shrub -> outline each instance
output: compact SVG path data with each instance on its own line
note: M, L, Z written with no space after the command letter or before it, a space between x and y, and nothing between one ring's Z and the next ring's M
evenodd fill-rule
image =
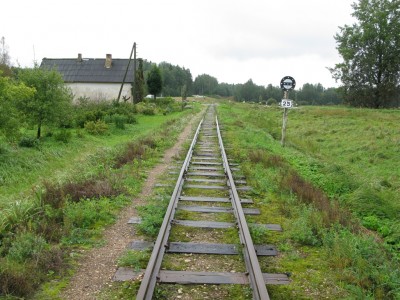
M96 119L96 115L91 111L88 111L84 112L78 113L75 119L76 126L82 128L84 128L86 123L91 121L94 122L98 119Z
M35 290L39 284L41 278L30 264L19 264L9 260L5 258L0 258L0 295L8 295L10 294L19 297L26 297L31 295Z
M137 120L134 114L132 113L130 113L125 116L127 117L126 122L128 124L137 124Z
M23 136L19 142L19 146L21 147L25 147L29 148L38 147L40 143L39 141L40 140L35 137L29 137L25 136L24 138Z
M91 121L85 123L85 130L89 133L95 135L101 135L105 133L108 129L108 127L106 123L103 121L99 120L95 122Z
M37 254L36 261L37 259L37 266L42 270L47 273L50 271L57 272L61 271L66 265L64 261L64 254L62 250L59 245L53 245L55 246L47 247Z
M116 114L114 115L113 116L113 120L115 124L116 128L121 129L125 129L125 124L127 121L127 120L126 116L121 115L117 114Z
M249 228L252 239L254 244L261 244L265 243L268 239L270 231L264 227L262 226L258 226L255 224L250 224Z
M155 115L155 108L149 107L147 107L143 109L142 113L145 115L150 115L148 116L152 115Z
M34 215L38 212L38 208L34 202L28 201L15 201L5 209L3 209L0 215L1 219L0 228L0 234L7 233L14 233L27 230L32 224L32 220Z
M23 263L30 259L38 256L41 252L47 248L47 243L43 237L37 236L29 231L25 233L21 233L17 235L10 248L8 251L7 257L14 261L19 263Z
M267 105L271 106L276 105L278 104L277 100L273 98L269 98L266 103Z
M69 201L78 202L83 199L93 198L110 197L116 196L122 193L122 190L116 188L110 180L105 178L106 179L93 179L85 180L81 182L68 182L61 186L52 185L46 182L44 184L47 191L42 195L44 204L48 204L52 207L56 209L62 209L65 204L65 197L68 197Z
M362 225L367 228L371 230L373 230L377 231L380 226L380 224L379 219L375 216L367 216L362 219Z
M63 129L55 134L54 135L55 140L60 142L67 143L69 142L72 136L71 132L66 130L67 129Z
M144 144L139 142L135 142L137 143L132 143L128 144L125 151L120 155L116 158L115 167L119 168L128 163L132 162L136 159L142 159L144 156L146 152L146 148Z
M291 225L290 229L288 233L291 239L303 245L308 245L312 246L321 245L322 235L324 228L322 221L321 215L311 207L303 206L299 212L299 216L294 221Z

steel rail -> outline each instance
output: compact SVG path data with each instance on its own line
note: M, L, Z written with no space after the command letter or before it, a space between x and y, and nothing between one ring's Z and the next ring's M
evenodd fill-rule
M216 116L216 122L218 138L225 171L228 178L228 184L230 187L230 191L232 203L237 220L237 223L243 248L243 253L251 287L253 294L253 298L259 300L266 300L270 299L259 263L253 242L250 233L243 210L233 177L225 151L218 121Z
M170 232L172 220L173 220L179 198L184 182L184 177L187 172L194 148L198 138L201 126L204 120L204 117L200 122L197 129L189 149L185 160L180 171L173 193L162 224L149 261L138 292L136 299L140 300L144 299L148 300L152 299L153 294L159 272L167 244Z

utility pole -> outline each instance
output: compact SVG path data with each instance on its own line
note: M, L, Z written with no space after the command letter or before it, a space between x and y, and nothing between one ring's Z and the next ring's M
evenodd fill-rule
M117 100L117 102L118 104L121 96L121 95L124 83L125 83L126 78L130 64L133 52L135 52L135 59L136 57L136 43L134 42L130 55L130 56L125 73L123 79L119 92ZM134 75L133 84L135 83L135 69L134 71ZM134 61L134 66L135 68L136 64ZM132 97L133 99L133 94Z
M136 92L136 43L134 43L134 53L133 70L133 77L132 94L132 104L136 103L135 102Z

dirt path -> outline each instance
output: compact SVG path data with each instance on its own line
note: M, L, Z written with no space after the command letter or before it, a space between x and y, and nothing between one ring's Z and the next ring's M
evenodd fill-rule
M127 222L130 217L137 216L137 212L134 206L144 204L144 199L151 194L153 186L156 182L157 176L165 172L173 157L180 151L185 140L189 137L195 118L192 118L188 125L180 135L176 144L165 152L162 162L151 170L140 194L133 200L132 204L121 212L115 224L109 227L104 233L105 245L100 248L90 249L79 262L78 269L71 279L69 284L60 295L62 299L93 300L105 285L109 284L116 270L116 261L126 249L129 242L133 240L132 227Z

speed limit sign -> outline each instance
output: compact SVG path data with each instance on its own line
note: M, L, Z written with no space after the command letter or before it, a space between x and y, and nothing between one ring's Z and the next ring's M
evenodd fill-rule
M293 103L292 100L282 99L281 103L281 107L286 108L291 108L293 107Z

